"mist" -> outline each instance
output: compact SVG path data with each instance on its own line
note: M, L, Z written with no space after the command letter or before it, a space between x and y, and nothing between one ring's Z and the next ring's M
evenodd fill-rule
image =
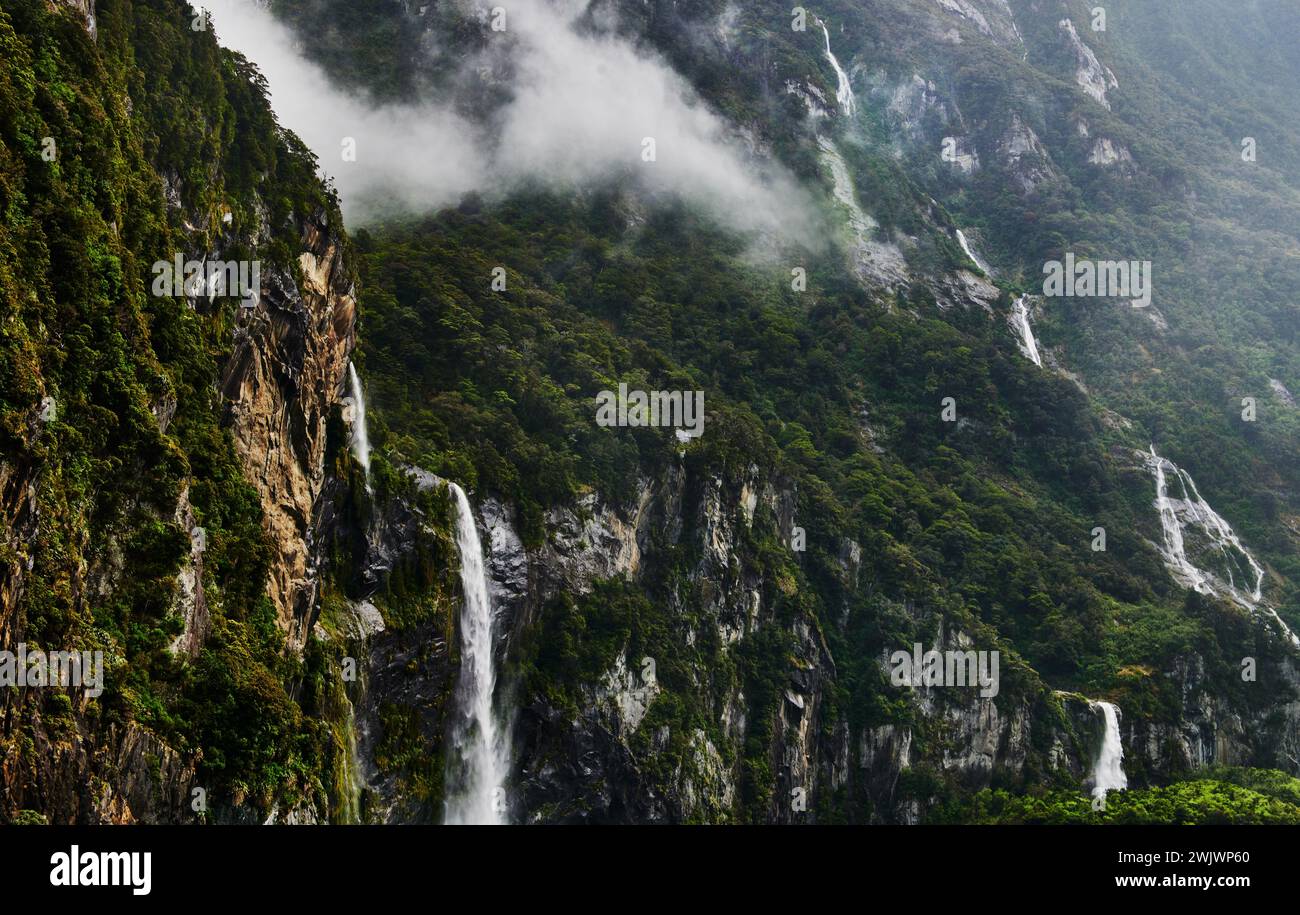
M272 107L281 125L295 132L318 157L322 173L335 181L346 217L360 224L379 215L395 199L407 202L412 209L440 207L459 200L465 193L485 186L490 172L476 149L484 143L476 137L476 126L445 105L375 105L335 87L326 71L300 54L295 34L252 0L202 0L202 6L210 11L218 42L253 61L267 80ZM344 160L345 143L355 143L355 161Z
M614 35L582 33L573 28L590 0L516 0L509 6L506 32L491 32L508 66L491 69L510 74L510 99L487 126L459 115L449 101L377 106L334 85L327 74L298 51L302 39L250 0L206 0L220 44L245 54L265 75L276 116L318 155L323 173L335 181L348 220L359 225L399 210L418 212L455 204L471 190L495 198L528 181L564 188L615 180L631 182L642 192L681 195L732 228L790 240L808 240L815 235L814 207L795 179L779 164L753 156L726 123L697 98L690 86L662 59L645 55ZM356 162L343 160L345 138L354 140ZM645 138L654 138L654 161L644 160ZM478 62L466 60L462 76L472 76Z

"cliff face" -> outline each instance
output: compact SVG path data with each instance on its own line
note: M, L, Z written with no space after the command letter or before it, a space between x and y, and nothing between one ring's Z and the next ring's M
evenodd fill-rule
M16 452L7 455L0 465L0 529L3 533L4 557L0 564L0 644L12 644L18 622L15 612L23 595L24 578L33 561L30 550L38 525L38 514L35 489L40 463L35 448L42 424L37 408L34 404L27 415Z
M499 651L501 708L512 733L514 781L509 792L512 820L531 823L839 822L918 823L944 790L1089 777L1105 725L1084 697L1057 695L1031 675L1026 683L1008 675L998 696L981 696L976 688L904 687L888 720L865 719L844 704L845 679L889 676L885 653L872 658L866 671L837 672L828 638L840 644L860 631L860 612L850 609L871 587L860 577L861 547L844 541L833 564L843 602L826 633L816 615L785 603L804 579L795 565L764 570L761 542L791 543L798 498L788 482L751 467L741 473L699 476L683 463L641 483L627 501L608 501L594 493L547 514L545 543L525 547L512 505L489 495L476 502L492 597L505 633ZM442 798L423 779L440 775L457 654L456 595L445 580L430 587L431 620L389 631L369 597L349 604L336 631L363 666L359 684L351 689L361 821L437 822ZM403 603L391 585L411 579L411 565L431 561L444 579L457 563L444 511L421 508L415 495L381 496L368 528L361 588L390 613ZM584 676L551 667L546 656L568 636L553 625L569 605L617 604L642 590L657 596L661 570L686 555L689 569L657 607L633 602L641 614L592 655L579 648ZM929 648L964 651L996 645L977 624L978 642L959 623L905 605L892 608ZM410 470L417 492L446 499L443 480ZM422 753L431 770L393 761L399 740ZM761 671L754 644L780 646ZM638 629L656 627L662 619L670 631L649 642Z
M27 212L32 219L0 224L0 268L6 312L5 451L0 467L0 649L102 652L102 693L63 682L0 689L0 819L90 823L315 820L328 818L326 791L311 761L289 745L304 733L303 712L278 668L283 653L300 654L319 605L315 530L326 482L327 429L339 403L355 335L356 296L336 201L322 188L299 144L279 131L245 64L222 59L211 33L191 30L192 13L184 3L122 4L98 12L91 0L54 6L32 0L0 13L6 65L21 75L38 41L58 82L77 91L78 104L64 109L20 81L0 85L3 110L23 114L0 139L0 193L10 212ZM257 304L248 308L211 287L176 297L149 295L157 267L174 259L260 264ZM180 111L196 135L174 143L166 119ZM185 74L158 71L170 46ZM247 755L265 726L270 741ZM149 37L131 56L138 29Z
M1126 772L1135 785L1157 785L1213 765L1295 767L1300 743L1300 673L1266 622L1180 592L1161 570L1149 478L1130 458L1148 403L1099 427L1085 386L1111 383L1072 328L1094 319L1042 302L1024 318L1045 328L1044 362L1021 359L1001 317L1086 202L1181 182L1124 123L1142 88L1118 41L1073 24L1058 0L879 0L863 30L861 4L830 1L828 34L870 123L831 92L821 38L790 32L785 16L721 4L623 3L625 31L665 54L749 135L780 149L856 233L856 248L811 265L812 285L793 298L722 229L642 204L542 196L467 205L366 245L377 268L372 371L384 395L373 482L348 457L344 383L356 341L357 285L336 202L320 186L309 154L274 124L256 71L192 27L186 3L17 0L0 15L0 48L21 79L0 81L0 404L0 644L104 651L106 693L36 686L0 690L0 819L66 822L432 822L442 818L447 733L459 664L459 580L446 482L413 464L427 465L471 489L500 623L498 704L512 737L510 816L517 822L917 823L984 788L1061 792L1084 804L1106 726L1092 695L1118 704ZM709 436L691 444L646 430L592 430L590 396L615 380L710 386ZM146 296L150 263L171 258L259 260L258 301L248 309L221 295ZM890 655L915 644L942 652L999 652L1000 689L892 683ZM449 6L403 9L402 43L452 22L473 31ZM509 252L510 289L484 291L498 252ZM36 92L37 46L65 90ZM1275 552L1268 593L1290 595L1285 555ZM1084 532L1105 521L1116 548L1095 556ZM936 402L960 394L960 421L935 423ZM1260 661L1259 686L1238 682L1238 655ZM1280 504L1295 501L1283 472L1268 477ZM462 48L408 58L450 64ZM996 271L967 246L960 221Z
M687 665L685 689L695 694L699 714L684 728L658 714L683 684L659 682L667 659L629 653L629 644L618 644L599 675L582 681L575 692L576 715L543 693L522 688L517 728L520 815L531 822L725 822L809 823L847 819L881 822L915 822L925 799L899 783L905 772L925 767L968 788L986 787L996 775L1021 778L1036 751L1029 741L1033 715L1050 716L1041 687L1033 694L981 698L972 690L916 689L910 701L916 708L895 723L866 723L847 712L828 638L845 637L851 629L849 604L859 598L859 545L845 540L836 561L844 609L828 622L805 611L792 613L784 600L796 592L799 573L789 568L762 573L755 540L769 534L787 545L794 535L797 495L784 480L768 478L754 465L742 474L693 479L684 466L642 486L635 500L619 510L594 500L551 515L549 545L532 553L512 546L507 512L490 505L484 509L500 603L511 613L517 639L536 611L563 593L585 594L610 574L653 589L653 570L678 550L696 557L677 594L667 596L666 617L692 621L669 642ZM934 627L926 646L970 649L973 639L940 619L916 617L920 631ZM1056 765L1079 772L1085 767L1074 734L1058 724ZM762 675L744 670L755 662L747 647L765 641L783 648ZM703 613L690 600L696 594L704 597ZM508 586L510 580L530 582L524 590ZM700 653L701 645L713 645L712 657Z
M515 820L534 823L833 822L918 823L945 798L995 786L1076 785L1090 791L1106 725L1098 704L1086 696L1051 689L981 625L906 605L890 607L924 646L944 652L999 649L1003 666L998 695L982 696L978 688L903 686L888 719L864 718L842 704L846 679L890 676L887 651L876 652L865 671L838 672L829 642L842 645L860 631L858 614L849 609L869 586L859 578L860 546L846 540L837 559L844 606L825 632L816 615L781 608L779 594L793 586L782 574L763 573L753 538L769 531L788 544L794 528L796 493L752 467L743 474L697 479L682 465L653 480L644 478L633 499L612 505L593 493L573 506L549 512L545 545L525 548L509 505L489 496L480 503L480 533L488 554L493 600L509 628L499 658L508 675L501 692L513 734L516 781L511 793ZM1295 663L1284 655L1269 655L1280 679L1263 694L1229 694L1208 675L1206 658L1190 653L1162 672L1177 691L1177 710L1159 715L1120 708L1125 772L1136 783L1158 782L1214 766L1247 766L1284 761L1295 751L1297 704L1269 698L1296 694ZM660 611L679 626L655 657L635 635L608 642L597 666L557 696L554 682L530 679L540 638L556 638L545 619L567 598L611 600L610 580L656 593L656 570L683 552L696 558ZM669 644L698 711L683 731L664 709L682 700L680 682L665 684L658 672ZM748 644L775 637L785 649L767 683L745 674ZM455 658L441 637L431 644L438 658ZM756 798L752 775L756 766L768 774ZM398 554L414 546L400 537L388 541ZM445 700L432 724L437 734L445 716ZM403 685L429 681L421 674Z
M1222 608L1179 607L1147 539L1159 536L1148 479L1131 487L1132 468L1108 453L1064 349L1030 361L1007 333L1006 311L1038 272L1001 252L996 272L959 240L958 221L1016 236L1082 169L1072 135L1114 128L1106 112L1125 98L1076 30L1057 31L1057 3L1016 23L1024 3L894 1L862 30L860 6L842 3L830 39L888 138L841 106L832 119L820 42L803 40L805 57L778 81L807 116L764 120L757 100L741 130L797 136L849 221L898 238L914 282L904 299L894 276L855 269L860 284L888 301L864 306L841 286L807 302L791 296L768 321L756 295L743 322L713 319L774 279L735 270L733 287L711 284L726 262L691 272L713 250L675 224L624 231L607 218L589 235L552 200L511 201L514 214L475 204L417 231L391 231L393 262L373 254L378 294L372 365L390 399L375 408L402 430L393 452L459 478L496 476L475 494L498 610L507 620L499 701L514 727L512 818L527 822L919 822L980 789L1059 790L1085 806L1105 727L1095 699L1114 700L1133 783L1157 784L1216 763L1285 766L1295 727L1289 674L1254 693L1235 690L1226 656L1265 638L1264 629L1218 630ZM614 378L684 378L687 364L722 398L758 402L779 389L790 395L778 408L764 403L755 422L788 449L781 460L750 464L764 437L667 458L628 429L589 438L590 395ZM720 69L769 66L761 51L713 39L712 18L656 3L622 5L666 56L695 65L700 85L718 87ZM890 654L916 644L943 652L1000 651L1003 683L996 697L972 689L890 684ZM409 710L436 755L447 690L456 661L455 633L431 641L437 671L421 665ZM1045 68L1069 78L1044 81L1061 117L1045 118L992 72L966 87L962 68L986 53L1001 67L1031 69L1023 24ZM558 265L554 249L521 241L518 212L602 251ZM512 250L510 296L481 295L482 250ZM571 497L554 498L555 478L589 471L583 459L635 479L628 492L583 479ZM930 418L947 391L967 406L997 406L938 435ZM900 160L918 165L906 173L937 195L899 201L879 175ZM600 342L593 372L548 345L552 338ZM612 241L630 253L664 240L683 255L609 262ZM1087 546L1094 515L1124 541L1105 556ZM810 408L829 365L844 368L847 390ZM916 257L925 238L957 257L942 268ZM740 426L733 413L709 418L708 446ZM762 13L749 24L777 45L793 40ZM865 216L895 207L916 213L887 230ZM903 52L885 68L874 66L885 49L854 50L865 39ZM984 212L962 198L978 187L997 188ZM420 547L402 536L387 541L386 556L416 553ZM807 552L792 547L795 527L818 528ZM1274 673L1290 664L1275 644L1261 649ZM367 699L404 701L393 678ZM361 707L366 735L391 730ZM1030 319L1047 322L1060 310L1034 304ZM873 315L893 304L907 314L896 323ZM874 342L854 350L854 321ZM654 357L619 361L622 345ZM800 363L819 333L826 349ZM949 137L956 169L941 165ZM412 249L432 262L411 267ZM813 330L819 311L837 316Z
M259 307L241 314L234 350L222 369L221 387L237 449L249 480L258 488L265 526L275 554L270 570L269 592L291 651L301 651L317 604L318 588L315 526L325 479L326 429L330 411L341 399L355 336L356 304L354 280L344 263L340 241L322 212L303 225L302 250L297 259L301 283L287 270L270 272Z

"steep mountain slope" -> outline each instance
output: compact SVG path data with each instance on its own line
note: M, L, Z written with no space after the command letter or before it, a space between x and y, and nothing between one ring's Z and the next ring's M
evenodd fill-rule
M803 31L775 4L591 4L572 20L575 32L626 40L669 63L749 144L757 164L776 160L808 186L833 224L830 239L787 242L755 260L752 238L691 205L644 193L634 161L582 189L516 179L427 218L383 221L362 234L365 373L371 386L381 505L413 464L476 490L509 636L501 652L514 674L501 706L517 710L515 816L529 820L915 820L982 787L1087 786L1103 727L1090 695L1118 703L1131 786L1159 784L1214 762L1295 768L1297 738L1295 657L1270 607L1294 621L1294 415L1273 409L1255 426L1234 419L1255 383L1261 405L1274 389L1249 360L1288 378L1294 325L1277 288L1215 275L1250 304L1226 310L1188 233L1269 245L1270 233L1248 225L1263 187L1291 199L1281 171L1235 174L1239 141L1217 148L1182 92L1164 90L1153 38L1163 20L1113 4L1104 34L1070 3L883 1L810 7ZM307 50L353 86L408 100L434 86L489 127L525 96L485 17L449 2L413 10L377 3L373 30L325 28ZM1171 574L1149 445L1181 464L1241 537L1218 575L1264 562L1259 598L1234 600L1228 588L1196 593ZM1148 311L1113 301L1041 298L1042 266L1065 256L1153 260L1156 279ZM593 398L622 382L632 389L706 391L706 435L683 445L669 430L599 428ZM1001 651L1001 692L900 689L889 682L888 657L915 644ZM1182 519L1190 564L1219 562L1214 540L1188 487ZM340 22L329 3L282 3L285 20ZM1247 85L1221 85L1221 107L1253 111ZM1023 355L1026 318L1041 350L1040 366ZM424 729L423 752L442 753L437 727ZM1210 319L1251 329L1226 341ZM1281 123L1261 98L1261 133ZM393 33L410 54L377 53ZM807 290L791 287L791 267L806 270ZM987 260L998 286L974 270Z
M331 745L302 686L304 636L317 611L310 530L324 478L327 417L336 410L353 336L355 304L337 204L316 178L311 153L274 123L259 76L244 59L221 50L188 5L170 0L68 4L15 0L0 8L0 295L4 309L4 587L0 623L5 651L101 651L103 694L33 684L0 692L0 816L22 820L113 822L266 818L274 805L324 817ZM159 267L176 260L258 262L262 279L247 308L230 286L206 283L159 295Z
M1294 283L1296 130L1291 96L1241 72L1246 47L1277 86L1300 79L1284 4L1114 0L1101 31L1088 4L1053 0L833 0L801 10L774 3L521 0L492 10L457 0L272 0L291 41L252 3L216 1L216 27L176 0L6 1L0 13L0 301L4 302L0 646L104 649L104 695L29 685L0 695L0 817L17 821L441 822L459 788L462 719L466 590L450 481L469 492L484 550L506 784L488 785L494 818L518 822L1298 822L1300 662L1286 623L1300 625ZM1151 302L1045 296L1044 265L1065 258L1152 261ZM218 287L152 295L156 268L177 256L261 264L252 308ZM601 391L703 392L702 428L602 422ZM899 682L894 657L915 650L975 652L998 667L984 683ZM355 241L317 167L338 180ZM260 51L251 62L216 41Z

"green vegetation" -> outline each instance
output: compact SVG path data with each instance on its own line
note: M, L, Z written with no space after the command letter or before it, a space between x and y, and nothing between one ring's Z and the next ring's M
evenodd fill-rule
M41 726L58 738L138 722L193 759L217 799L285 809L304 799L337 813L345 738L337 665L355 647L344 598L358 596L366 525L397 502L425 521L374 597L392 634L432 630L453 646L454 560L445 493L417 492L402 468L414 464L509 504L527 548L547 545L547 513L592 495L620 509L635 505L647 481L678 485L684 530L651 530L636 579L597 581L589 593L559 593L511 636L509 664L527 713L556 713L539 755L556 757L618 658L638 678L643 657L655 658L658 694L628 745L646 789L659 794L720 764L739 774L734 805L694 811L707 820L765 821L779 804L777 727L792 677L825 670L815 740L892 724L909 728L914 763L899 778L898 796L930 802L935 822L1297 822L1300 782L1275 770L1214 770L1173 782L1175 758L1131 761L1132 786L1100 812L1052 766L1048 724L1072 733L1053 688L1109 698L1142 723L1178 723L1188 699L1175 672L1194 663L1206 691L1251 722L1291 695L1271 645L1245 611L1175 588L1157 555L1151 479L1132 460L1150 441L1185 468L1269 568L1268 599L1300 625L1300 416L1271 395L1274 379L1300 392L1300 356L1293 302L1300 138L1284 92L1259 85L1232 56L1244 34L1208 0L1171 19L1167 0L1114 0L1111 33L1087 38L1123 78L1108 112L1080 95L1055 20L1015 0L1031 55L975 41L943 46L904 0L828 0L813 11L835 22L840 59L863 61L859 120L810 122L788 79L835 97L818 30L792 31L786 5L751 3L736 11L725 56L710 45L727 0L675 4L615 2L624 36L671 62L707 103L824 196L816 133L833 134L865 206L886 232L906 237L913 286L889 294L864 290L835 250L789 247L765 261L749 239L671 198L648 207L621 181L583 189L528 185L358 231L353 251L362 281L361 360L371 399L375 498L363 498L337 414L329 423L341 535L327 545L320 624L330 639L288 658L266 587L272 559L257 500L223 422L218 370L231 355L239 306L148 296L151 264L181 251L258 258L293 275L304 219L342 220L312 156L269 112L265 81L243 57L220 50L180 0L118 0L100 5L96 41L68 9L16 0L0 11L0 428L6 482L36 480L37 539L0 549L1 585L31 558L19 608L5 607L0 629L39 646L102 648L109 657L108 692L88 713L59 698L41 704ZM1024 770L973 794L940 764L951 735L886 682L881 655L933 636L939 623L1003 654L999 711L1030 705L1035 729ZM312 54L344 83L386 101L448 88L462 57L483 45L482 29L448 3L421 14L440 40L427 48L396 0L275 2L278 13L313 36ZM1037 288L1042 263L1067 253L1153 260L1162 330L1143 312L1093 301L1049 301L1037 329L1079 380L1036 368L1019 355L1002 319L1012 295ZM443 766L426 709L383 702L374 765L419 805L441 803ZM636 389L705 391L707 434L683 446L666 429L597 427L595 395L622 383ZM168 650L183 626L175 601L190 545L176 510L183 494L207 537L203 579L213 632L192 661ZM715 558L704 543L710 500L733 505L752 482L768 483L807 532L807 552L795 553L766 502ZM1002 286L994 308L939 306L942 282L963 259L951 236L956 223L977 232ZM1024 188L998 150L1017 119L1050 151L1039 182ZM901 137L888 101L918 73L944 101ZM813 799L821 821L864 821L878 813L856 780ZM982 170L964 179L940 160L938 139L953 132L981 149ZM1109 170L1088 161L1099 136L1129 149L1133 161ZM1296 69L1282 42L1259 64L1284 87ZM464 103L488 122L506 91L481 85ZM1253 132L1275 157L1243 170L1238 142ZM1267 422L1242 422L1240 401L1258 397ZM34 767L31 715L15 751ZM790 289L790 263L807 267L808 290ZM1258 682L1240 680L1241 657L1259 660ZM718 724L732 715L746 719L741 741ZM1263 741L1256 764L1287 764ZM941 399L952 396L960 421L941 420ZM723 618L753 599L755 621ZM1094 526L1108 530L1107 551L1090 549ZM506 267L506 290L490 287L494 267Z
M527 545L544 541L543 512L593 489L615 504L630 504L641 476L655 478L677 462L678 445L660 429L600 430L592 421L596 392L617 387L706 390L709 433L685 449L687 519L701 503L703 481L717 476L734 487L750 470L795 492L810 548L796 558L769 526L734 546L736 561L764 585L761 603L783 622L802 612L816 620L837 667L828 717L846 716L855 729L894 721L915 726L922 753L942 739L885 685L875 660L883 649L920 638L910 606L938 613L1007 656L1001 705L1049 685L1112 698L1142 718L1175 722L1184 712L1171 670L1192 654L1206 659L1207 689L1255 711L1287 691L1273 665L1251 689L1238 676L1242 653L1279 658L1239 610L1175 589L1157 555L1151 479L1130 456L1152 440L1186 466L1276 573L1269 586L1288 604L1294 550L1274 504L1244 496L1293 471L1278 449L1295 439L1288 419L1255 434L1223 410L1226 363L1180 347L1206 330L1181 302L1219 305L1223 297L1185 276L1187 212L1165 205L1170 191L1192 180L1192 168L1120 123L1126 112L1087 109L1089 123L1131 146L1143 170L1119 192L1120 174L1099 177L1084 145L1067 140L1080 95L1072 85L975 44L952 51L957 63L940 83L994 149L1013 112L1023 115L1056 156L1052 181L1023 198L993 154L975 181L962 185L936 156L898 161L882 97L859 96L865 114L838 137L865 205L885 226L920 236L910 266L931 278L959 261L945 210L920 218L932 195L985 237L1011 294L1034 286L1042 261L1066 251L1153 258L1161 270L1157 307L1180 322L1173 339L1148 341L1147 318L1088 302L1051 306L1040 331L1132 426L1111 423L1072 380L1025 363L1002 323L974 309L942 311L923 284L889 301L863 293L832 252L788 251L783 259L808 266L809 290L795 295L782 268L753 264L746 239L710 223L685 204L660 206L631 221L629 199L611 187L582 194L526 188L415 220L391 221L360 233L365 321L362 333L378 448L515 504ZM563 597L547 607L520 652L528 693L572 711L621 651L634 669L644 629L659 631L690 670L722 668L703 695L718 697L739 681L749 704L742 805L756 819L770 799L769 727L795 648L772 633L725 652L682 640L713 603L707 587L689 576L700 560L688 529L675 544L658 543L638 597L621 584L593 599ZM723 4L703 3L669 17L655 7L620 3L624 32L666 56L714 107L766 142L795 174L824 185L810 126L799 111L743 74L774 67L775 80L829 77L818 36L790 32L785 9L742 10L726 60L683 34L708 30ZM906 30L911 16L893 2L865 21L834 2L818 13L852 25L836 41L842 60L859 53L900 84L930 60L925 29ZM662 678L664 690L650 714L676 735L717 720L696 683ZM845 537L862 545L861 589L846 590L837 560ZM961 423L939 421L939 400L956 396ZM507 291L493 292L488 281L495 265L507 267ZM1090 550L1090 530L1108 531L1108 551ZM1281 328L1254 327L1255 338L1277 337ZM1172 368L1155 372L1155 347ZM1042 104L1022 112L1025 93ZM841 802L862 813L865 798Z
M1084 825L1107 824L1138 825L1300 825L1300 780L1274 770L1228 769L1207 771L1204 777L1168 785L1109 793L1104 810L1093 810L1093 801L1077 792L1046 791L1014 796L1004 790L986 790L965 801L938 809L930 822L987 825Z
M267 105L265 84L243 59L218 49L210 33L191 30L191 10L178 0L131 0L99 4L96 42L72 10L37 0L17 0L0 11L0 379L0 440L19 472L36 469L39 525L23 600L5 626L30 645L103 649L108 660L107 689L86 726L97 730L133 719L199 760L200 777L216 804L246 799L263 808L318 795L324 730L290 699L285 686L302 668L283 657L283 639L265 595L269 555L256 498L221 421L217 368L230 352L237 303L226 298L193 311L184 300L150 296L151 265L180 251L207 251L232 260L251 255L244 240L259 226L263 206L273 232L256 253L266 267L293 268L301 219L321 211L338 220L337 204L314 177L314 160L296 139L278 129ZM190 554L188 533L173 519L185 491L197 521L206 530L205 587L214 632L193 664L174 657L166 648L182 627L174 606L178 573ZM183 209L167 209L160 175L168 177ZM54 399L54 421L37 420L45 395ZM182 219L199 228L182 233Z

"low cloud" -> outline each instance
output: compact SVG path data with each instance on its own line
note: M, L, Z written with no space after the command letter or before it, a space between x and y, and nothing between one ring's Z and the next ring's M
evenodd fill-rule
M397 207L417 211L455 204L470 190L492 197L522 183L539 181L560 187L614 180L634 182L643 192L681 194L734 228L799 240L812 237L812 205L795 180L779 164L755 156L662 59L642 53L613 35L575 29L588 0L514 0L508 7L507 31L491 33L500 58L492 73L509 73L509 100L483 124L461 116L449 102L377 106L334 86L325 71L302 56L299 37L250 0L206 0L220 43L244 54L262 70L270 87L272 104L281 123L296 132L320 158L322 170L336 181L349 220L362 223ZM346 137L356 140L356 162L343 161L342 149ZM643 141L654 139L655 161L643 161ZM464 67L476 71L485 61L465 60Z
M322 171L336 182L347 216L363 222L394 197L415 206L439 207L459 200L466 192L486 186L489 166L478 153L477 127L447 107L435 105L375 105L335 87L324 69L302 56L296 35L253 0L200 0L210 12L219 42L255 62L268 82L272 106L281 124L292 130L318 155ZM344 143L349 139L355 142L356 162L344 161Z

